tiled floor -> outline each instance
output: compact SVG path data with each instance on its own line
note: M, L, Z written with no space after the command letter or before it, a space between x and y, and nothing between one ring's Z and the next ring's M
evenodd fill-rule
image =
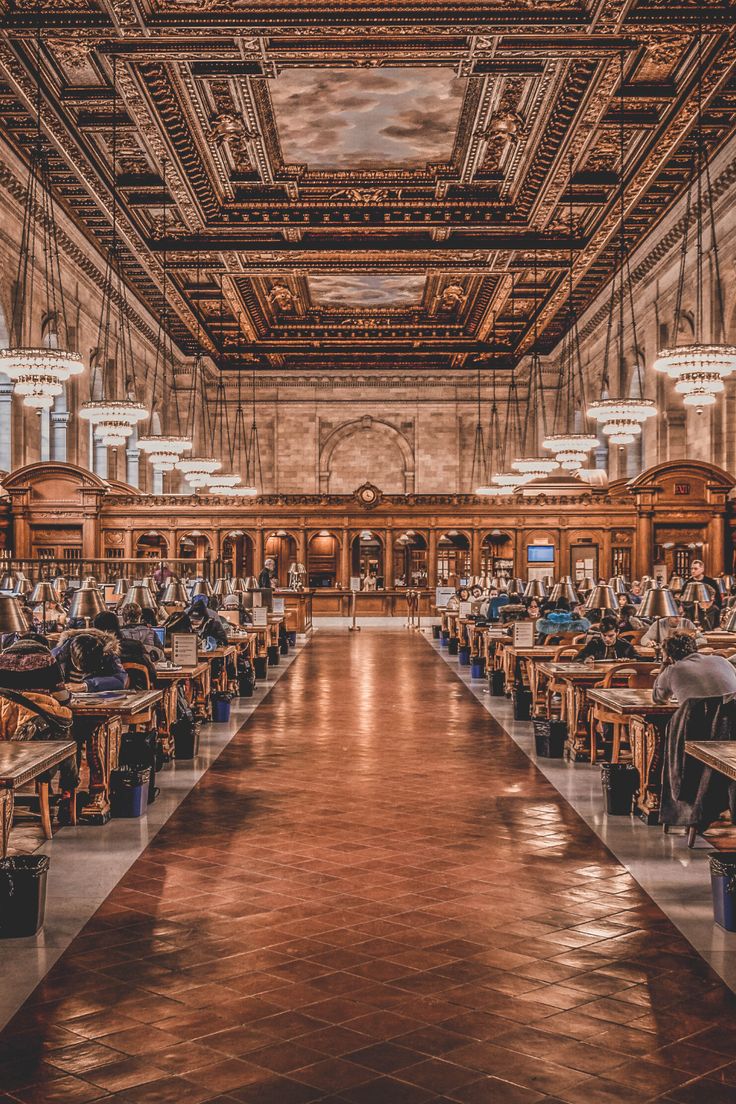
M508 1104L632 1104L657 1099L683 1103L736 1101L736 1000L586 825L422 639L414 635L373 631L350 636L321 632L165 825L0 1038L0 1104L112 1100L134 1104L221 1102L299 1104L319 1100L357 1104L422 1104L426 1101Z

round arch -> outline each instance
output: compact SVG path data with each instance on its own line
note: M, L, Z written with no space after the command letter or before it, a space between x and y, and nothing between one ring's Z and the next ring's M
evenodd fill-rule
M376 433L386 438L399 452L403 465L403 491L407 494L413 493L415 488L415 467L413 450L407 438L393 426L386 422L368 415L343 424L331 432L321 447L319 466L319 487L321 492L329 493L332 473L333 458L337 449L344 442L357 434L368 432ZM364 477L371 478L371 473L367 472Z

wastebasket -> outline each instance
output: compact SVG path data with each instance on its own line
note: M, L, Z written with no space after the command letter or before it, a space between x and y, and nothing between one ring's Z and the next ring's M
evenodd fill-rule
M450 635L449 630L443 629L440 633L440 647L445 648L449 647Z
M199 724L193 720L190 714L185 714L174 722L171 726L171 732L174 738L175 760L191 760L198 754L199 742Z
M709 854L714 918L715 923L730 932L736 932L736 852L730 851L716 851Z
M470 647L467 645L458 646L458 658L460 666L470 666Z
M280 662L280 651L278 645L269 645L267 649L268 666L277 666Z
M441 625L432 625L432 635L434 640L440 640Z
M227 723L230 719L231 703L229 698L217 696L212 699L212 719L213 723Z
M471 679L483 679L485 676L485 658L481 656L476 656L472 658L471 665Z
M531 716L531 692L523 687L515 687L512 693L513 709L513 716L515 720L528 721Z
M639 784L639 776L638 771L634 765L629 763L620 764L604 763L601 767L601 778L607 814L627 816L631 814L634 794Z
M249 697L253 696L255 678L253 668L249 666L245 671L241 672L238 677L238 695L241 697Z
M150 782L150 772L149 768L141 769L123 768L111 771L110 778L110 792L111 814L112 818L138 818L146 812L148 804L148 794Z
M0 938L16 938L33 936L42 928L45 914L47 877L50 863L49 857L45 855L21 855L0 860Z
M562 759L564 751L564 745L567 738L567 724L563 721L540 718L533 721L533 725L536 753L538 757Z
M448 650L448 654L453 656L457 656L459 651L459 641L457 637L449 637L447 644Z
M490 695L496 697L503 697L505 692L505 678L503 670L499 669L493 669L490 674L489 683Z
M256 656L253 661L257 681L258 680L265 680L267 677L268 660L266 656Z
M290 648L296 647L297 643L297 632L291 630L287 632L288 643Z

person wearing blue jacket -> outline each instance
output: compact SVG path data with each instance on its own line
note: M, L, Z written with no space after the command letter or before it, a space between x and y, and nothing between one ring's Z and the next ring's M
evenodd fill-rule
M564 599L559 599L556 604L554 610L548 612L536 622L536 632L539 640L543 641L546 637L572 633L582 634L590 631L591 623L587 618L575 616L570 610L568 602Z

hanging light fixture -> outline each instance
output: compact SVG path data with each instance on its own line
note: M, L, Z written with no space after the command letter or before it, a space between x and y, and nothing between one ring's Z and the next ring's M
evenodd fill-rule
M202 436L207 440L213 441L214 427L210 417L209 404L206 389L204 361L200 347L193 366L193 378L187 420L187 437L191 440L195 440L196 401L199 397L202 423ZM175 468L182 473L191 487L197 490L206 487L212 480L212 476L221 470L223 463L211 454L206 456L189 456L178 459L175 464ZM221 281L220 288L220 339L222 348L224 328L223 316L224 312L224 289ZM199 262L196 276L199 283Z
M636 319L633 297L633 290L626 239L625 202L625 176L626 162L624 96L625 67L623 50L620 57L619 91L620 103L619 151L620 157L619 180L620 228L619 234L618 287L615 273L612 283L607 337L602 379L602 397L588 406L588 415L599 423L602 432L612 444L624 445L632 443L641 435L643 424L657 413L657 407L653 401L642 398L612 398L608 396L610 358L613 350L614 317L618 306L617 338L616 343L618 382L624 381L626 370L625 345L625 315L628 304L633 345L636 359L636 376L639 392L643 393L643 382L638 350Z
M217 388L214 418L212 422L212 453L222 456L229 455L232 464L233 447L227 415L225 386L222 372L220 372ZM231 497L237 496L242 477L236 473L231 474L219 472L212 476L209 482L209 494Z
M681 252L674 325L675 343L681 329L690 233L694 214L695 222L695 271L692 278L695 296L692 342L661 349L654 364L654 370L667 374L675 383L675 391L683 396L684 404L698 409L715 404L717 395L724 391L724 380L736 370L736 347L718 341L710 343L706 341L706 313L704 299L706 284L704 233L706 219L710 230L710 256L712 260L718 309L716 336L722 338L725 316L709 159L703 133L703 97L702 26L698 26L697 38L697 100L696 141L691 160Z
M512 390L515 394L515 380L512 373L512 383L507 396L505 424L502 431L496 393L496 368L492 374L492 392L491 415L488 447L486 451L487 467L485 481L474 490L477 495L500 497L513 495L521 485L529 481L533 477L517 472L505 471L509 447L509 436L512 420L512 409L513 405ZM494 353L498 351L496 336L496 317L494 314L493 327L493 341ZM492 466L496 467L496 474L492 474Z
M470 482L471 491L484 480L487 467L487 454L485 436L482 421L481 394L481 367L479 361L477 365L476 388L476 404L477 412Z
M14 392L23 397L23 405L40 410L49 410L69 379L84 371L81 355L69 348L69 334L61 273L57 222L52 194L49 156L41 134L41 30L39 21L35 40L36 108L36 134L31 146L28 182L25 197L18 265L13 296L10 333L10 347L0 349L0 372L4 372L14 385ZM56 346L34 346L34 323L41 319L56 335ZM35 294L37 284L41 289L40 301L36 303Z
M573 193L572 184L574 163L571 156L569 172L569 225L570 247L568 262L568 325L563 340L560 361L560 375L554 410L552 432L544 437L542 447L552 452L559 467L570 472L576 472L587 463L589 453L599 445L597 435L587 432L584 424L579 432L575 425L576 411L580 410L583 423L586 416L585 384L582 364L577 314L574 301L574 250L572 245L574 232Z
M263 483L263 477L257 423L256 388L256 372L254 366L251 376L251 404L252 408L250 432L247 445L247 462L246 481L244 485L238 488L237 493L244 497L256 497L262 493Z
M527 441L531 422L535 435L536 429L532 412L541 411L543 423L543 435L546 439L546 410L545 406L542 367L538 351L538 280L537 255L535 250L533 267L534 277L533 331L534 346L531 356L527 404L528 415L523 425L522 448L524 455L512 461L511 467L514 471L530 476L530 481L550 475L559 466L556 459L548 456L527 455Z
M176 363L170 330L168 298L168 253L164 250L162 258L162 307L159 322L152 386L152 406L155 401L159 372L161 377L162 409L164 413L173 407L178 432L170 434L162 431L153 434L153 408L149 418L148 434L138 437L138 447L146 454L154 469L163 473L174 470L176 463L184 454L192 449L192 441L182 433L178 391L176 384ZM167 159L163 159L163 222L162 237L166 241L168 204L167 181ZM167 401L167 385L169 389L169 400L173 399L173 403Z
M118 390L126 397L96 400L91 398L80 407L79 417L91 423L94 436L103 446L124 445L140 421L148 415L146 407L135 399L136 383L130 319L130 311L122 268L122 260L117 228L118 195L117 184L117 56L112 57L112 88L113 92L111 168L112 230L111 244L108 252L98 330L97 349L98 364L114 363ZM133 395L125 395L129 384Z

